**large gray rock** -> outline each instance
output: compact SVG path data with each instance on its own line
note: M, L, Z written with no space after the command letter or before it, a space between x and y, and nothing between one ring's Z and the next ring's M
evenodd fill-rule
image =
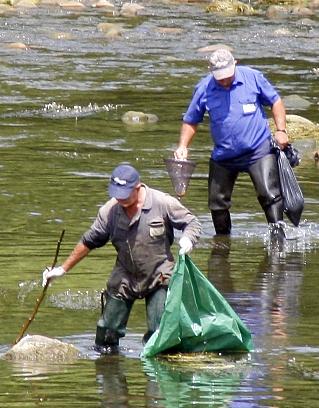
M81 357L81 353L76 347L71 344L65 343L59 340L39 335L28 335L23 338L2 356L2 359L18 361L40 361L71 362Z

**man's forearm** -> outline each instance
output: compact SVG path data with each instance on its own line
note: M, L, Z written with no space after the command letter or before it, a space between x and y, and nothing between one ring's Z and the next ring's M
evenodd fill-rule
M273 104L272 109L272 113L275 124L275 138L280 147L283 148L288 144L288 137L286 129L286 113L284 104L282 100L280 99L279 99Z
M184 122L181 128L179 143L177 148L174 154L176 160L177 159L183 160L187 159L188 155L188 149L187 149L191 142L195 134L197 129L197 125L193 125L185 123Z
M197 125L193 125L185 123L184 122L181 128L180 137L178 148L179 147L185 147L187 148L190 144L195 134L197 129Z
M66 272L71 269L79 262L85 257L87 256L90 251L90 250L87 246L82 243L78 243L75 247L72 252L62 265L63 268Z

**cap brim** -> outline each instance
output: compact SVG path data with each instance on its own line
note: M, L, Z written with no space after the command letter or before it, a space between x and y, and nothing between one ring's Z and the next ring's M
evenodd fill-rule
M214 70L213 69L212 74L216 80L220 80L232 77L234 75L235 71L235 64L231 64L231 65L221 69Z
M130 188L112 184L110 184L108 189L109 195L110 197L123 200L127 199L131 194L134 188Z

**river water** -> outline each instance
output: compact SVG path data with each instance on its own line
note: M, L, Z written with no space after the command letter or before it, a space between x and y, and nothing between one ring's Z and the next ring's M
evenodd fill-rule
M205 13L203 5L145 1L143 15L133 18L110 16L95 8L75 12L56 7L41 7L1 16L0 35L1 96L0 101L0 243L0 354L10 348L25 321L30 315L41 292L41 271L53 261L57 241L62 229L66 230L59 257L64 259L93 220L99 207L106 199L107 177L119 162L128 161L138 168L145 183L174 194L162 158L170 157L178 139L181 114L185 110L195 84L207 71L206 55L197 49L222 42L232 47L239 62L261 69L276 86L284 98L294 93L310 102L304 110L287 110L318 122L318 55L319 21L317 16L307 20L296 18L271 21L261 16L228 18ZM288 239L283 248L274 248L268 240L268 229L248 178L243 174L237 183L232 210L234 229L230 240L213 240L213 231L206 203L207 168L210 146L207 123L203 123L192 146L191 157L198 163L184 203L197 214L204 226L201 241L192 254L192 259L222 293L253 333L254 351L244 356L213 356L205 361L172 362L164 359L140 360L141 340L145 327L144 302L136 302L119 355L100 358L92 351L96 323L99 313L99 294L111 270L115 254L111 246L95 251L66 277L51 286L28 333L58 338L76 345L88 357L73 364L12 363L0 360L0 406L5 407L187 407L195 405L206 407L316 407L319 374L318 299L319 274L318 171L312 152L317 148L315 139L294 142L302 154L302 163L295 171L305 196L305 207L300 228L287 227ZM154 124L127 126L120 118L128 110L157 114L159 121ZM120 23L124 29L121 38L109 39L98 28L98 24L107 22ZM7 47L12 42L22 42L28 46L27 50Z

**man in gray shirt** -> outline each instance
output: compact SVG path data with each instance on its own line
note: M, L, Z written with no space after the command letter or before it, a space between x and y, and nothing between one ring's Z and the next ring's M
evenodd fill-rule
M181 230L182 235L179 241L180 249L180 254L189 253L198 240L201 228L198 219L176 199L169 195L151 188L140 182L140 176L135 168L124 163L115 168L111 176L109 187L110 200L101 207L94 222L75 247L72 252L62 265L53 269L47 268L43 273L43 285L50 279L64 275L81 260L93 249L104 246L110 240L117 251L117 258L112 272L107 284L103 312L97 323L95 344L97 352L112 352L119 344L119 338L125 336L126 328L131 309L135 300L145 298L148 330L143 339L145 343L158 327L164 308L168 284L174 267L174 259L171 251L171 247L174 241L174 229Z

